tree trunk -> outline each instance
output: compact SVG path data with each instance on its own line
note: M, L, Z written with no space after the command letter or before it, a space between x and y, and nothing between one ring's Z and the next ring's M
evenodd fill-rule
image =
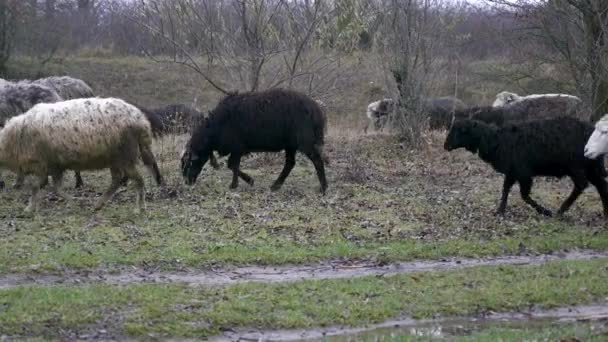
M591 120L594 122L600 119L604 114L608 113L608 76L606 69L608 66L604 56L608 53L606 41L608 39L606 31L608 28L608 1L604 0L590 0L588 10L583 13L584 22L585 22L587 53L588 62L590 67L590 74L592 82L592 113Z

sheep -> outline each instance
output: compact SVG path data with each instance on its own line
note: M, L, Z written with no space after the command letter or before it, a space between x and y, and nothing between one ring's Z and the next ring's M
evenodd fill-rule
M6 81L6 85L0 87L0 127L4 126L5 121L12 117L24 113L36 104L41 103L52 103L64 100L52 89L43 85L27 82L19 82L15 83ZM24 175L18 174L14 187L19 188L23 185L24 179ZM76 184L76 188L80 188L83 184L81 176L79 172L75 172ZM0 188L4 188L4 181L0 179Z
M44 87L55 91L62 100L66 100L80 98L87 98L95 96L92 89L82 80L66 76L53 76L35 80L23 80L13 84L15 86L19 89L16 93L22 93L26 89L36 86ZM81 188L84 184L80 172L75 171L75 188ZM18 174L14 187L18 188L22 187L25 178L24 175ZM56 100L50 100L40 101L36 103L50 103L58 101Z
M595 125L595 129L589 138L586 144L584 149L584 153L585 157L591 159L595 159L608 153L608 114L605 114Z
M160 121L163 133L173 132L174 133L185 133L190 131L204 120L204 115L195 109L183 104L171 104L163 107L152 109L147 109L140 106L136 106L141 110L148 115L155 115Z
M604 214L608 219L608 185L603 177L606 173L601 160L586 159L583 153L585 144L591 135L593 129L591 125L571 117L559 117L549 119L523 122L516 124L508 124L501 128L475 120L462 120L454 122L445 141L444 147L448 152L458 148L464 148L474 154L478 153L481 159L492 166L496 171L505 175L501 200L496 213L504 216L508 197L511 187L518 181L522 199L540 214L551 216L551 211L543 207L530 197L534 176L570 177L574 183L574 189L558 210L558 215L565 213L587 186L589 182L595 186L601 198Z
M452 117L455 111L466 109L464 102L457 98L449 96L444 97L428 98L423 101L423 111L429 115L429 128L432 130L447 129L452 121Z
M285 149L285 165L278 178L271 187L272 192L279 190L294 166L297 151L304 153L313 163L321 185L320 190L324 194L327 188L324 165L325 159L322 152L326 125L326 116L317 103L306 95L291 90L274 89L261 92L233 93L223 98L211 113L204 124L195 129L182 155L181 164L182 171L186 184L193 185L213 151L218 151L220 156L229 155L228 166L233 172L230 188L237 188L239 177L253 186L253 179L239 169L241 156L253 152L278 152Z
M66 100L82 98L90 98L96 96L91 88L91 87L82 80L66 76L52 76L50 77L25 82L42 85L50 88L56 91L59 95L61 97Z
M20 82L16 83L11 83L0 89L0 127L4 126L5 122L12 117L23 113L27 111L35 105L39 103L52 103L64 100L55 92L55 91L48 87L42 85Z
M31 174L38 178L38 183L34 186L26 211L37 211L39 190L48 185L48 175L52 176L56 189L61 187L63 174L66 169L81 170L111 169L112 184L96 204L95 209L99 210L116 191L122 179L126 176L135 182L137 191L135 212L139 213L145 207L144 182L136 167L138 155L140 155L146 167L150 169L159 186L163 181L153 154L151 148L153 134L150 122L142 112L135 107L119 99L113 98L92 98L72 100L49 104L38 104L24 114L11 118L0 132L0 166L18 173Z
M504 124L531 120L545 119L553 117L568 116L575 116L578 111L567 106L570 100L565 101L566 97L534 97L512 102L506 105L500 106L475 106L454 111L454 119L471 119L481 121L499 126L503 126Z
M509 106L517 104L531 113L539 113L545 116L557 116L564 115L575 116L582 106L582 100L576 96L565 94L537 94L525 96L520 96L514 93L506 92L497 93L496 99L492 106L495 107L500 107Z
M366 116L368 117L368 121L364 129L364 131L366 134L370 126L374 127L375 131L381 129L386 123L390 114L394 109L395 105L395 101L390 98L386 98L370 103L367 107Z

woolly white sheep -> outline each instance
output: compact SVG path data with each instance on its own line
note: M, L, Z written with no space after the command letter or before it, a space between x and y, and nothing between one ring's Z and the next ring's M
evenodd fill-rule
M38 104L26 113L10 119L0 133L0 167L7 168L17 173L29 174L37 177L39 183L34 186L26 211L37 211L39 199L39 190L47 186L49 174L53 179L55 188L61 186L63 173L66 169L81 170L94 170L110 168L112 180L111 185L98 202L95 208L100 209L109 198L115 193L124 177L132 178L137 188L136 207L135 211L140 212L145 206L143 179L136 169L137 160L140 155L144 163L152 172L158 185L163 182L151 148L153 134L149 120L139 109L119 99L111 98L91 98L65 101L52 104Z
M562 102L570 106L566 109L570 112L568 109L573 109L579 106L581 102L581 99L575 96L567 94L536 94L525 96L520 96L515 93L504 91L497 94L494 102L492 106L497 107L508 105L510 104L527 100L532 100L543 99L555 101Z
M389 114L393 111L394 107L394 100L390 98L387 98L370 103L367 107L366 115L369 120L367 124L364 129L366 133L371 125L375 130L379 130L385 125L388 120Z
M608 154L608 114L605 114L595 125L595 129L589 138L585 146L584 153L585 157L589 159L595 159L602 155Z

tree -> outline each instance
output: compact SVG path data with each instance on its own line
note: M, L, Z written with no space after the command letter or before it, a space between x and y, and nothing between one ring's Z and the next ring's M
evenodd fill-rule
M591 120L595 121L608 112L608 1L602 0L486 0L497 5L497 10L514 14L521 24L520 30L521 34L518 39L519 47L522 51L537 60L560 66L569 72L579 94L590 104ZM531 42L531 44L521 45L522 40Z
M10 57L14 47L14 40L17 27L18 27L19 21L20 9L21 11L24 4L17 0L0 0L0 75L4 76L6 72L6 64Z

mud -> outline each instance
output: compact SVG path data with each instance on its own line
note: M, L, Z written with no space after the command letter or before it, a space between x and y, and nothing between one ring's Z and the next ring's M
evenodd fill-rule
M247 329L228 331L221 335L213 337L208 341L290 341L309 340L340 341L381 340L392 337L409 335L436 338L467 335L474 331L478 331L492 327L517 327L522 328L545 327L549 324L559 322L575 322L579 321L594 322L608 320L608 303L595 305L563 307L554 309L546 310L533 309L528 311L509 313L492 313L479 317L442 318L434 319L420 319L404 318L356 328L340 326L321 328L267 331L252 329Z
M43 286L74 285L95 283L116 284L159 283L183 283L193 286L213 286L230 285L247 282L264 282L268 283L291 282L305 280L336 279L369 276L388 276L407 273L420 272L454 270L482 266L513 265L536 265L556 260L587 260L597 258L608 258L608 252L580 251L572 251L547 255L508 256L478 259L449 259L438 261L419 261L395 263L382 265L372 262L337 261L305 266L254 266L203 270L189 269L178 272L165 272L151 271L135 268L124 268L115 273L108 270L82 271L66 271L61 274L54 275L32 274L10 274L0 275L0 289L6 289L21 286Z

